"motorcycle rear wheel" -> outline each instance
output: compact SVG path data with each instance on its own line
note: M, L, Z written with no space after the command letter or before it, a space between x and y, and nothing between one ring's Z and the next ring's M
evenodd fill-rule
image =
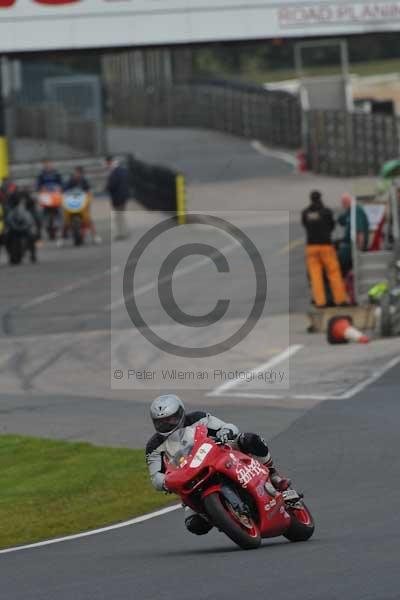
M224 504L223 500L218 492L211 494L204 499L204 504L207 512L212 522L218 529L224 533L241 548L246 550L255 549L259 547L261 543L261 537L260 532L256 524L249 517L249 523L250 527L245 527Z
M309 540L315 531L315 524L312 516L306 505L303 503L303 509L288 509L291 519L291 523L287 531L282 535L292 542L301 542Z

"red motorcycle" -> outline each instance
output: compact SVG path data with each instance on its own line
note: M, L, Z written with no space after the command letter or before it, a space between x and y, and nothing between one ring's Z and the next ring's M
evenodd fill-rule
M253 458L227 445L209 438L204 424L180 429L170 436L166 443L167 452L165 457L166 473L165 483L168 490L179 495L185 505L208 518L216 528L223 532L234 542L243 549L254 549L260 546L262 538L269 538L282 535L292 542L307 541L314 533L314 521L302 498L295 490L290 489L282 493L277 491L271 482L268 468Z

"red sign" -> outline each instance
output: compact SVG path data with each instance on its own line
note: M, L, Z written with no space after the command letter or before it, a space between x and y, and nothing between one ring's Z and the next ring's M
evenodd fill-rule
M81 1L79 0L33 0L36 2L40 4L51 5L63 5L73 3Z
M36 2L40 4L49 5L64 5L74 3L81 1L82 0L33 0ZM0 0L0 9L3 8L7 8L13 6L16 2L16 0Z

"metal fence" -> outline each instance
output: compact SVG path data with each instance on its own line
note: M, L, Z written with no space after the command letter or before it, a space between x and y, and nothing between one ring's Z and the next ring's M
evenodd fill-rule
M112 122L119 125L160 127L165 126L198 127L213 129L248 138L258 139L271 145L297 149L301 144L301 111L298 99L286 92L270 92L259 86L216 81L218 82L197 82L167 86L135 87L118 88L108 91Z
M310 168L317 173L340 176L376 175L384 162L399 155L399 123L396 117L372 114L352 113L345 111L310 111L303 114L297 96L284 92L265 90L262 86L222 81L211 81L162 86L113 88L110 92L111 122L122 125L161 127L165 126L198 127L217 130L252 139L257 139L273 146L279 146L291 149L304 148Z
M7 101L7 118L11 160L13 163L26 162L48 158L57 160L78 158L103 155L106 150L102 91L100 78L96 76L77 75L72 73L45 77L45 70L42 79L32 82L30 78L23 76L18 89L11 89Z
M374 114L353 113L342 111L312 111L305 114L307 136L306 148L309 166L314 172L323 174L345 176L376 175L385 161L398 157L400 140L399 133L399 122L397 117Z

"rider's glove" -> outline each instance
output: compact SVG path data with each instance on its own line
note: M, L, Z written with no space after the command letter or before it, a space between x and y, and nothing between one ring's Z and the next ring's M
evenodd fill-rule
M221 428L216 434L216 440L221 443L224 444L235 439L236 437L235 433L230 429L228 428Z

